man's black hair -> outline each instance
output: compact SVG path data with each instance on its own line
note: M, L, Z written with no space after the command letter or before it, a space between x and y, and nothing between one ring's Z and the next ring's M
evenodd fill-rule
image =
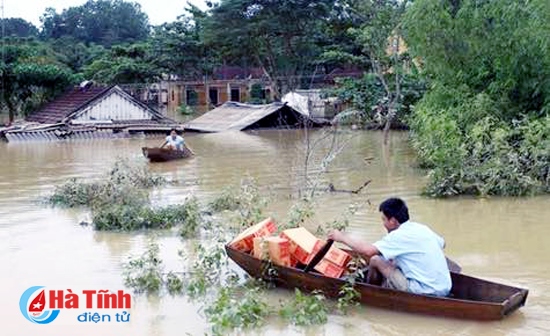
M404 201L398 198L389 198L384 201L380 204L379 209L388 219L394 218L401 224L409 220L409 216L408 209Z

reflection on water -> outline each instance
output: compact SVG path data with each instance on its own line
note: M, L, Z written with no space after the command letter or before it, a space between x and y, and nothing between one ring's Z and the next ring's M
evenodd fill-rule
M407 144L407 133L392 133L390 144L383 147L381 134L377 132L354 132L342 135L348 145L332 163L326 174L317 176L318 188L326 188L330 182L338 189L353 190L372 179L365 193L357 195L346 193L327 193L317 198L316 215L306 226L314 230L318 224L338 218L352 202L365 204L352 219L349 231L371 242L384 234L376 206L387 196L402 196L409 204L413 218L430 225L447 239L447 254L460 264L466 273L530 289L527 306L504 321L483 323L436 318L394 312L367 307L358 307L345 316L331 315L328 325L308 328L294 327L276 319L260 330L250 331L247 335L504 335L550 335L550 270L547 261L550 249L545 242L550 233L550 227L544 219L550 217L550 197L477 199L465 197L447 200L431 200L418 195L425 180L421 171L415 168L414 156ZM130 234L97 232L78 223L91 220L84 209L55 209L37 202L52 191L54 186L72 177L88 180L100 177L119 156L145 162L141 152L141 146L155 146L163 142L160 138L81 141L62 143L0 143L0 240L0 261L3 267L0 283L0 316L4 335L147 335L200 335L209 330L199 310L202 302L188 302L183 298L137 298L132 309L132 321L128 325L113 327L94 325L71 326L57 325L40 326L31 324L22 317L17 308L19 297L23 290L36 284L59 288L123 288L121 264L131 255L139 254L148 241L143 234ZM186 140L198 155L187 160L149 164L152 170L175 182L153 194L153 201L161 203L177 203L194 194L205 202L227 186L237 187L244 175L253 177L271 201L267 212L282 222L305 179L304 133L297 131L262 131L250 133L186 134ZM182 261L176 256L179 249L191 252L191 246L168 234L161 234L162 257L167 269L177 269ZM328 142L317 143L323 132L312 132L310 145L317 145L306 170L313 176L320 172L319 165L328 149ZM275 290L268 295L274 301L293 294L285 290Z

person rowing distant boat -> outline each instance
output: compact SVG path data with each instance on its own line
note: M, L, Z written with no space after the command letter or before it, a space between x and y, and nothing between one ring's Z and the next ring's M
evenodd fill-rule
M172 129L170 135L166 137L165 141L160 147L160 148L164 148L167 144L169 149L182 151L185 145L185 141L184 138L178 135L176 129Z
M330 232L327 238L346 244L354 250L370 259L366 281L372 284L383 285L393 289L411 292L417 294L426 294L440 296L447 296L451 290L452 284L448 266L443 250L445 243L444 239L434 232L426 225L410 221L407 207L404 201L398 198L389 198L380 204L379 210L382 214L382 222L388 233L385 237L372 244L357 240L337 230Z
M195 154L191 148L186 144L184 138L181 136L177 134L177 130L176 129L172 129L170 135L166 137L165 142L159 147L162 148L167 145L169 149L181 151L183 151L185 147L191 154L195 155Z

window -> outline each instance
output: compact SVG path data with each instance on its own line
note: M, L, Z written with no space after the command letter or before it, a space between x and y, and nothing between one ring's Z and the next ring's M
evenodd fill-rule
M238 88L231 88L231 95L230 100L236 102L240 102L240 89Z
M216 88L210 88L209 91L209 99L212 105L218 105L218 89Z
M197 92L193 89L187 89L186 92L186 105L191 106L196 106L198 103L198 96Z
M265 101L269 102L271 98L271 91L268 87L267 89L263 89L262 92L262 99L267 100Z

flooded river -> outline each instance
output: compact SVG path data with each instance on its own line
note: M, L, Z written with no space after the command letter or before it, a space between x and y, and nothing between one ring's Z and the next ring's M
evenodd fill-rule
M501 335L550 335L550 245L547 240L550 235L550 197L431 200L419 196L424 180L423 173L414 166L414 155L407 143L406 133L392 133L389 146L383 146L379 132L354 132L346 146L319 181L322 188L332 182L337 189L356 189L368 180L373 180L363 193L356 195L345 193L326 193L317 200L316 215L312 222L330 220L341 214L350 203L370 201L351 220L349 231L372 242L384 234L376 206L387 196L400 196L408 202L413 219L426 223L447 239L446 254L463 266L464 273L530 289L527 305L504 321L484 323L421 316L365 307L353 308L346 316L330 315L328 324L319 327L299 328L273 321L261 329L252 331L250 335ZM38 203L40 198L53 191L54 186L72 177L87 179L97 178L112 166L117 154L142 161L140 147L160 144L161 138L84 141L61 143L0 143L0 318L1 334L8 336L38 335L42 336L97 335L165 336L202 335L210 329L199 311L200 303L189 303L182 297L135 297L130 323L105 325L92 323L35 325L25 320L19 310L19 297L28 287L40 285L58 289L123 289L122 265L130 256L142 252L147 238L142 234L120 234L97 232L78 223L91 220L85 210L51 208ZM263 131L256 133L212 134L190 134L185 137L198 155L188 160L148 165L156 172L179 182L155 194L155 200L162 203L177 203L192 194L205 201L229 185L237 187L245 173L255 178L260 188L272 197L268 213L283 221L297 189L303 184L304 162L304 135L298 131ZM170 270L178 267L177 251L182 244L175 236L160 239L163 259ZM289 297L291 292L274 289L272 298ZM315 174L320 169L311 162L309 172ZM311 136L318 139L319 132Z

